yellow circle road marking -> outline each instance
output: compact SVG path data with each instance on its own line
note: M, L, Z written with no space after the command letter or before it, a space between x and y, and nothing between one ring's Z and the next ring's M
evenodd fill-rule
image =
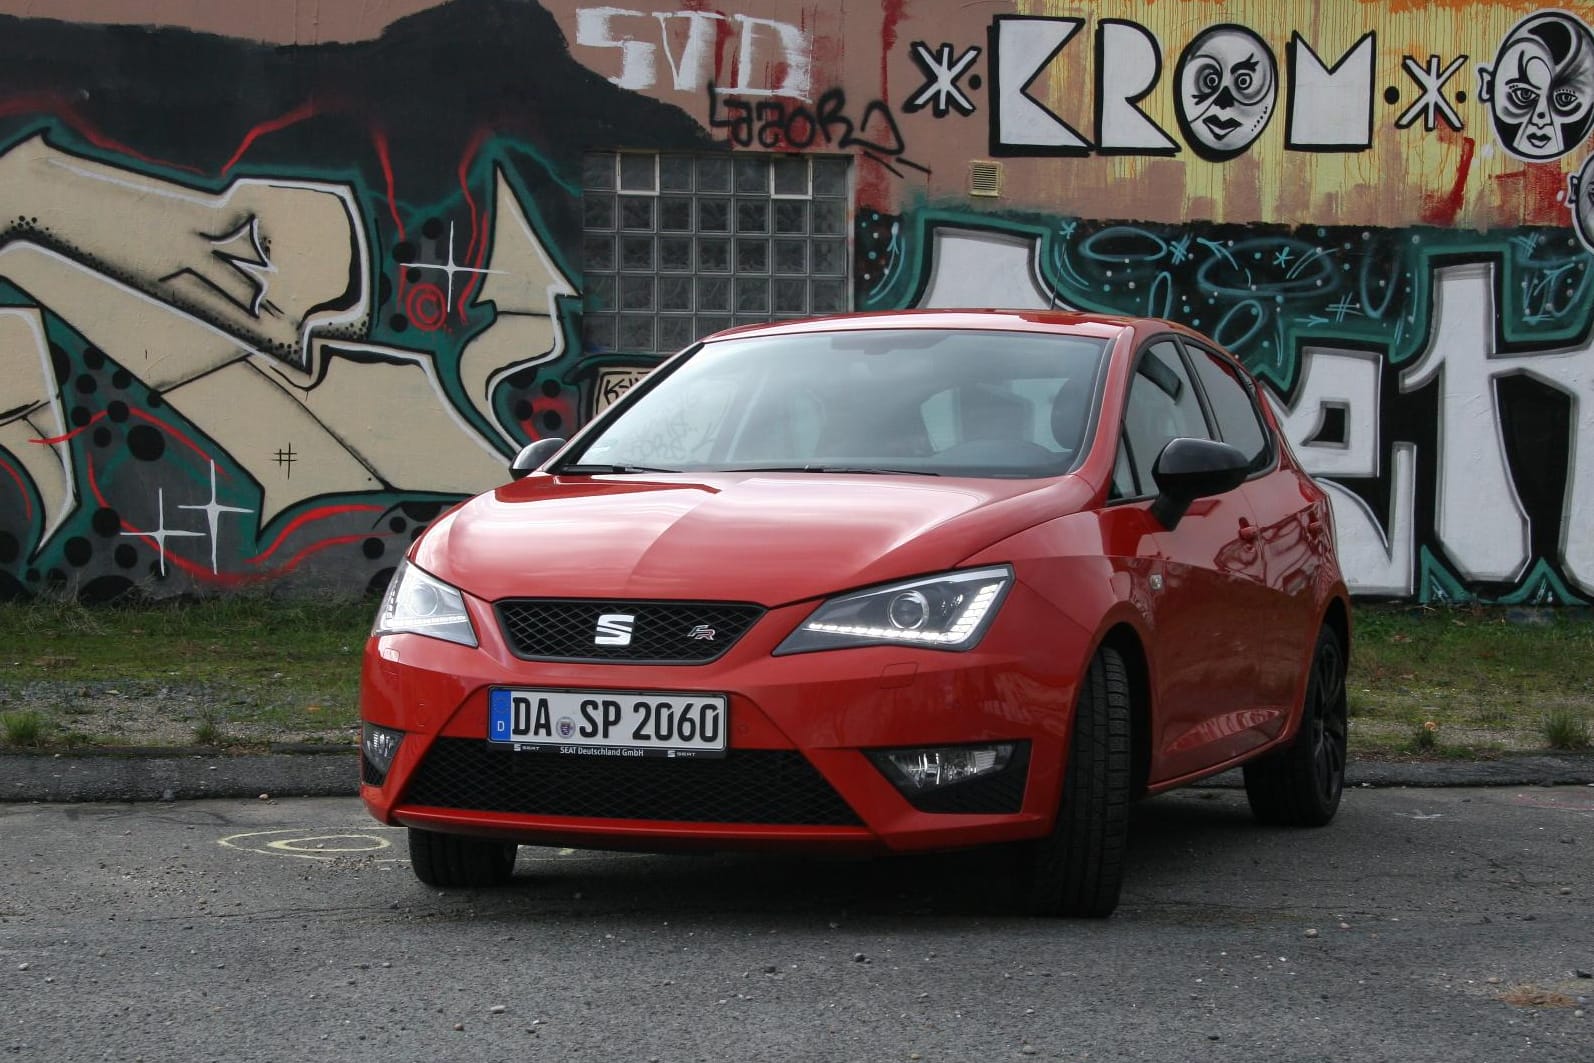
M372 835L350 834L328 834L300 838L280 839L266 843L268 848L293 853L309 851L320 853L352 853L378 851L392 847L389 840ZM343 845L318 844L334 840L352 843Z
M392 842L385 833L403 829L398 827L375 826L351 830L316 828L290 828L238 833L218 839L218 845L240 851L321 861L331 861L343 856L381 852L392 849ZM378 858L385 862L401 862L404 858L399 856Z

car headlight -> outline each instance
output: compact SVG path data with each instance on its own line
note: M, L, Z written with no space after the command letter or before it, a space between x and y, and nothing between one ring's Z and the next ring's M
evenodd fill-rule
M780 655L865 645L910 645L961 652L973 648L983 636L1014 578L1009 565L942 574L837 597L825 602L773 652Z
M478 641L459 591L408 562L403 560L391 580L372 630L373 635L407 632L424 635L472 647L478 646Z

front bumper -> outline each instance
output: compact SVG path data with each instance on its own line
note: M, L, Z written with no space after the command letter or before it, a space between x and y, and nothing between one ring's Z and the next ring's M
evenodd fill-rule
M1047 831L1055 811L1079 666L1089 657L1088 638L1019 582L979 647L963 654L908 647L866 647L775 657L770 652L812 609L808 605L770 611L719 661L689 666L535 662L517 659L504 644L488 603L468 600L481 646L469 648L416 635L385 635L369 641L363 662L361 705L364 720L406 733L386 773L367 767L360 791L371 813L383 822L539 844L660 850L696 847L898 851L950 848L1031 838ZM569 756L550 750L516 751L486 741L489 690L500 687L720 693L728 696L729 748L723 760ZM870 759L870 750L1011 741L1023 752L1006 771L939 790L953 801L910 800Z

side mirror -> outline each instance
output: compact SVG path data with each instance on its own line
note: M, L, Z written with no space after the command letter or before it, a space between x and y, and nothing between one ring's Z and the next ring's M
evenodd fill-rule
M510 471L514 479L520 479L536 470L564 446L567 440L561 437L549 437L532 442L523 447L511 463Z
M1240 485L1247 477L1250 462L1237 448L1225 443L1197 438L1176 438L1167 444L1158 457L1152 472L1160 492L1151 506L1151 514L1168 530L1175 528L1193 501L1200 498L1224 493Z

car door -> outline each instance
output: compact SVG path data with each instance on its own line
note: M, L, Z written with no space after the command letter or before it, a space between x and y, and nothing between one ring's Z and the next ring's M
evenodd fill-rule
M1267 597L1256 523L1245 490L1237 489L1195 501L1175 527L1149 536L1154 557L1149 608L1153 631L1148 653L1153 668L1152 782L1180 777L1232 758L1257 743L1258 705L1257 610ZM1139 356L1126 403L1117 491L1133 490L1139 499L1155 497L1154 465L1164 446L1175 437L1214 438L1204 403L1176 339L1167 337L1149 343Z
M1316 637L1315 590L1325 537L1320 533L1327 519L1326 509L1303 477L1281 460L1280 449L1260 409L1254 383L1231 359L1198 343L1185 344L1220 437L1246 454L1252 461L1252 474L1243 488L1258 527L1264 582L1269 593L1256 620L1258 636L1254 651L1259 665L1258 692L1264 706L1287 713L1295 698Z

